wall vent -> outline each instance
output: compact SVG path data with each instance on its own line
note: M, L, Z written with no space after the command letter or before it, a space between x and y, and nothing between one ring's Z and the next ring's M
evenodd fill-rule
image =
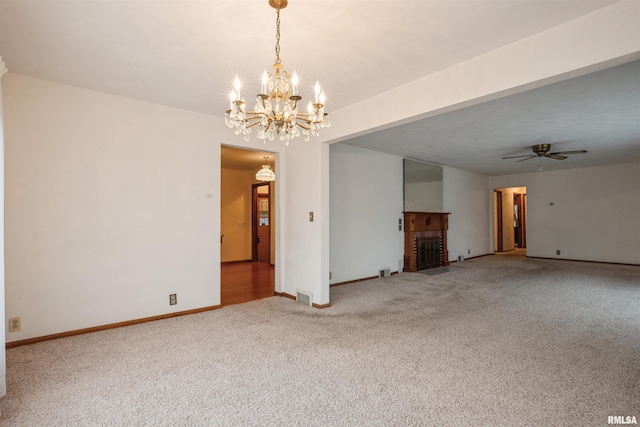
M311 293L297 289L296 292L296 301L297 301L304 304L308 306L312 306L312 302L313 298L312 297L312 293Z
M384 269L380 269L379 272L378 277L382 278L383 277L388 277L391 275L390 272L390 268L382 268Z

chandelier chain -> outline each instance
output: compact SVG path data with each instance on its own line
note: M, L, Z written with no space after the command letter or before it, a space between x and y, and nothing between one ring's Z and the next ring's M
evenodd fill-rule
M275 48L276 58L275 63L277 64L281 64L280 55L279 57L280 49L280 9L277 9L276 30L276 43Z

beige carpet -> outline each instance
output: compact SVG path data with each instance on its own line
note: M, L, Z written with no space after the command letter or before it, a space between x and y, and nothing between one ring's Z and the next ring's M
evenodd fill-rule
M283 298L275 297L203 313L31 345L7 350L8 395L1 400L1 426L460 426L607 426L607 415L640 416L640 267L618 266L509 257L490 256L462 262L436 274L405 274L332 288L332 308L316 310Z

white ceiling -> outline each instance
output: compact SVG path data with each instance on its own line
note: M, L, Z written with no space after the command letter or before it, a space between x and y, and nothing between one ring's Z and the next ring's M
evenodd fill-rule
M0 0L0 53L10 72L222 117L227 106L227 98L233 76L237 73L247 87L246 94L257 92L260 74L274 62L275 13L266 0L156 0L101 1L91 0ZM301 96L309 97L314 80L321 80L331 112L610 5L617 0L290 0L288 7L281 12L281 59L287 70L296 70L301 78ZM553 142L553 150L589 149L589 153L561 161L546 160L545 168L576 167L639 160L639 77L637 64L582 78L435 117L354 140L347 143L490 175L528 171L537 160L519 163L498 159L505 155L526 154L527 146L543 142ZM616 83L620 76L626 83Z
M605 165L629 162L640 162L640 60L630 63L485 103L349 140L347 144L487 175L498 175L537 171L540 166L545 170L550 170ZM551 143L551 152L587 149L587 154L568 155L567 159L561 161L547 158L526 160L519 163L517 159L502 160L501 157L532 154L531 145Z
M268 164L271 169L275 171L275 156L273 153L222 146L221 149L221 167L224 169L230 169L256 172L261 169L264 164ZM266 163L264 157L267 157Z

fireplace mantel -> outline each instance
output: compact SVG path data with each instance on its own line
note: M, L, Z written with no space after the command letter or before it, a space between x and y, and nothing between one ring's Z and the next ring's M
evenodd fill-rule
M447 243L448 217L449 213L437 212L403 212L404 216L404 230L405 234L404 257L404 272L414 272L428 268L449 265ZM437 255L433 252L437 248Z

